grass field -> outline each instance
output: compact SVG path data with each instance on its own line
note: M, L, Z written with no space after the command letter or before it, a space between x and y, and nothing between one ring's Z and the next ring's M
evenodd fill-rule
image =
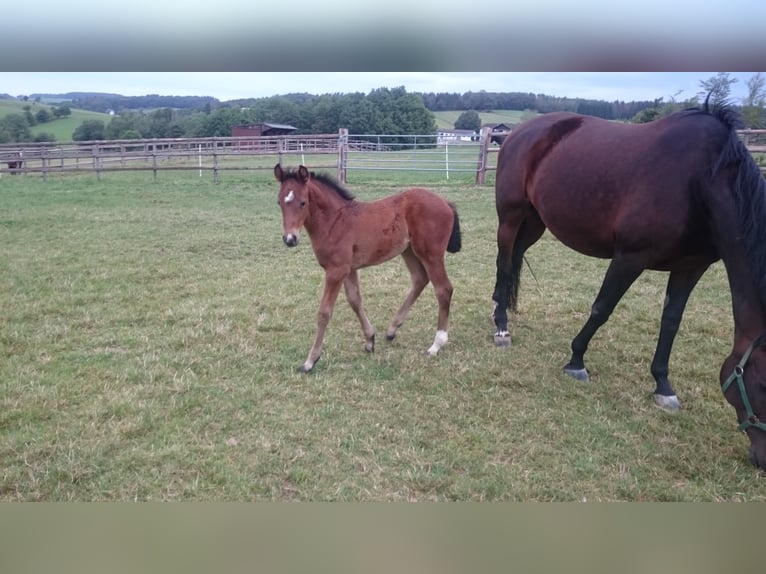
M370 199L423 182L458 205L463 233L463 251L446 259L455 290L449 344L434 358L423 353L432 342L437 308L431 289L426 290L392 344L380 336L375 354L365 354L359 325L345 301L339 299L321 359L310 376L297 373L312 341L322 276L306 239L294 250L283 246L275 183L268 172L225 173L218 185L191 172L163 172L154 182L151 173L111 173L106 176L4 177L0 180L0 435L0 501L260 500L345 501L510 500L765 501L766 481L747 461L748 438L736 432L734 412L722 397L716 375L733 339L730 297L722 265L713 266L692 295L671 359L671 376L684 408L673 416L652 406L649 366L655 346L666 276L649 272L636 283L592 343L587 359L593 381L580 384L561 375L571 339L585 320L607 263L573 254L547 234L527 255L536 280L525 269L519 314L512 318L514 342L508 350L493 347L490 297L494 283L495 217L492 188L426 178L427 174L359 173L350 185L360 199ZM369 316L382 334L409 284L401 260L361 272L362 293Z
M489 123L504 123L512 125L520 123L525 119L528 119L530 112L527 112L519 110L496 110L491 112L484 111L478 112L482 125ZM437 129L453 128L456 121L463 111L440 111L434 113ZM535 113L531 112L534 116Z

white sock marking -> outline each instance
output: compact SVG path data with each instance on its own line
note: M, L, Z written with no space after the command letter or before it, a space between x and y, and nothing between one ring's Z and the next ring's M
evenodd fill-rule
M427 351L429 355L433 355L437 354L440 348L448 342L448 335L447 331L438 330L435 337L434 341L431 347Z

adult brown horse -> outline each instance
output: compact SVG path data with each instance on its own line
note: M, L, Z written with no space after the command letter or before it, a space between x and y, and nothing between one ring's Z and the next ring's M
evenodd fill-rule
M277 163L273 173L281 185L278 196L283 218L283 241L289 248L298 245L300 228L305 227L318 263L325 271L324 290L318 311L316 338L306 360L300 368L301 372L310 372L320 356L324 337L340 288L344 287L347 300L359 319L365 339L365 350L374 351L375 331L362 306L357 269L382 263L398 255L402 256L411 275L411 288L387 330L387 339L392 341L413 304L430 281L434 287L439 309L436 336L427 354L435 355L448 339L448 320L453 289L445 268L445 250L455 254L461 247L459 220L455 206L434 193L423 188L412 188L395 195L371 202L357 201L349 191L327 175L310 172L305 166L286 171Z
M588 380L583 357L596 330L605 323L624 293L645 269L670 272L658 340L650 370L657 384L654 397L658 405L673 410L681 407L668 379L668 359L689 295L708 267L720 258L725 266L732 297L734 327L733 348L719 372L722 389L750 440L750 458L754 465L766 470L766 423L760 421L766 414L766 184L754 160L736 134L740 117L727 105L708 106L706 101L703 107L681 111L648 124L629 125L570 113L552 113L529 120L511 133L499 152L496 179L496 205L499 222L494 321L497 328L496 343L509 342L506 308L516 308L521 267L525 251L539 239L546 228L565 245L583 254L612 259L585 325L571 342L572 357L563 370L578 379Z

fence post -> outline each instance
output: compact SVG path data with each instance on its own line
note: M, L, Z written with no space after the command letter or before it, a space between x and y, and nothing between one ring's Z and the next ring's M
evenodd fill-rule
M157 154L156 143L152 143L152 157L153 175L153 179L156 183L157 179Z
M218 183L219 179L218 172L218 140L214 138L213 143L213 167L214 183Z
M338 149L338 180L341 184L346 182L347 159L348 145L348 128L339 128Z
M97 180L100 181L100 166L99 151L99 147L98 143L94 143L92 147L93 151L93 163L97 177Z
M47 181L48 169L48 152L47 148L43 147L41 151L41 161L42 177L44 181Z
M491 140L490 133L491 130L489 126L485 126L481 129L480 136L479 155L476 174L476 185L484 185L486 181L487 160L489 145Z

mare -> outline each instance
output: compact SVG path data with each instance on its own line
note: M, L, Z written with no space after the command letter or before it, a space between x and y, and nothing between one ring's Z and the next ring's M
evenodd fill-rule
M304 165L295 170L285 170L277 163L273 173L280 184L278 199L283 219L283 241L289 248L298 245L300 228L305 227L318 263L325 271L324 289L317 315L317 333L307 358L299 370L309 373L320 357L324 337L340 288L344 287L347 300L361 323L367 352L374 352L375 330L363 309L359 287L358 272L360 268L380 264L401 254L410 273L412 286L389 326L385 337L392 341L413 304L430 281L433 285L438 305L437 335L427 353L434 356L448 340L448 321L453 288L445 268L445 250L453 254L461 249L461 238L458 215L455 206L429 190L414 188L371 202L359 201L344 187L327 175L310 172Z
M671 349L690 293L712 262L723 260L732 297L734 328L733 347L718 373L724 396L734 408L740 427L750 438L750 461L766 470L766 423L758 419L766 417L766 184L757 165L735 131L742 124L737 113L724 103L709 105L707 100L702 107L680 111L646 124L623 124L566 112L545 114L528 121L513 131L499 150L496 177L496 208L498 217L495 304L496 345L510 345L507 308L516 309L521 267L525 251L548 229L559 241L579 253L611 260L587 321L571 342L571 358L563 371L579 380L589 380L583 357L596 330L606 322L620 299L645 269L669 272L656 350L650 368L656 383L654 402L670 411L680 409L680 402L667 377Z

